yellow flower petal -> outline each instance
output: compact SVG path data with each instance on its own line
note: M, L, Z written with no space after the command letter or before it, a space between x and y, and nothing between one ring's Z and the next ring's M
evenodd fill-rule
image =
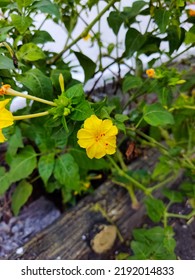
M11 99L6 99L2 101L0 101L0 110L4 108L5 108L5 106L9 103Z
M106 150L106 154L109 154L110 155L115 153L116 151L116 147L115 147L108 145Z
M7 127L13 124L13 115L9 111L5 109L1 109L0 112L0 129Z
M5 107L9 102L12 99L5 99L7 100L0 101L0 129L1 129L5 127L7 127L13 124L13 117L12 113L5 108Z
M6 141L6 139L3 134L1 128L0 131L0 143L2 143Z
M108 136L110 137L105 137L104 140L104 142L106 146L109 145L116 148L116 137L114 136Z
M77 134L77 137L80 139L84 139L93 137L93 133L89 130L85 129L80 129Z
M82 148L86 148L86 151L89 158L97 158L97 159L101 158L107 154L111 154L115 153L116 149L116 136L118 132L118 130L116 126L114 126L111 120L103 120L103 121L93 114L92 116L85 120L84 124L84 128L82 128L77 132L78 143Z
M90 159L95 158L99 159L106 155L106 150L104 146L103 147L99 141L98 143L97 143L94 145L93 145L86 149L87 155Z
M102 120L101 120L94 115L92 115L92 116L85 120L84 124L84 128L89 130L91 131L95 131L93 130L97 131L98 129L98 132L102 123Z

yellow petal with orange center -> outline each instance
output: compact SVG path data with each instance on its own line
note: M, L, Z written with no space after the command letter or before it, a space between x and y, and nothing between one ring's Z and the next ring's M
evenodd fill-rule
M116 136L118 132L118 130L116 126L114 126L111 120L103 120L103 121L94 115L93 115L84 121L84 128L82 128L77 132L78 143L82 148L86 148L86 151L89 158L97 158L97 159L101 158L107 154L111 154L115 153L116 149Z

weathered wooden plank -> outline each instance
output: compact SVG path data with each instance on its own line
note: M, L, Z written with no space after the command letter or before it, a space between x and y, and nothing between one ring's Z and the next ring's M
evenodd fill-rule
M85 259L109 259L113 257L114 253L121 245L121 241L118 235L114 241L112 247L108 250L101 254L97 254L92 248L92 240L97 237L98 232L100 231L101 225L105 225L109 224L117 226L117 227L125 242L129 241L131 237L131 233L133 229L140 226L143 222L145 215L144 207L142 205L139 210L133 210L131 207L131 202L128 193L121 187L115 186L110 182L106 182L97 189L93 194L86 197L75 206L67 212L61 215L60 218L47 228L39 233L23 246L23 253L19 255L15 253L9 256L8 259L64 259L68 260ZM133 170L142 168L151 169L158 158L158 153L151 149L147 156L143 157L136 161L130 166ZM106 213L108 220L102 215L100 211L94 211L94 206L98 203ZM110 231L104 234L106 238L113 236ZM106 242L103 238L100 243ZM140 200L142 195L138 193Z

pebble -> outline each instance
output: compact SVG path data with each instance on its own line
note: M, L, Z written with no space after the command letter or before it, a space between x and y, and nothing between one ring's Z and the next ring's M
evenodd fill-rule
M38 200L31 203L28 207L24 207L19 216L12 217L7 224L4 221L0 222L0 258L3 259L16 250L16 254L22 254L23 247L24 243L28 241L34 235L39 232L50 224L60 216L60 212L52 202L41 196Z
M21 255L22 255L24 251L23 247L19 247L21 248L17 248L16 253L16 254Z
M10 231L10 226L3 221L3 222L0 223L0 232L2 232L9 233Z
M183 225L182 226L183 229L187 229L189 227L185 224Z

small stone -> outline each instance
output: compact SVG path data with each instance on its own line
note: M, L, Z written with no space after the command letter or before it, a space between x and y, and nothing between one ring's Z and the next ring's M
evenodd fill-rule
M86 235L82 235L81 237L83 241L87 240L87 236Z
M16 250L16 254L21 255L25 252L24 251L23 247L21 247Z
M189 227L185 224L183 225L182 226L183 229L187 229Z
M117 230L115 226L113 225L102 225L101 231L96 234L91 241L90 244L94 252L98 254L102 254L106 252L112 248L115 242L117 235Z
M4 232L9 233L10 232L10 228L9 225L4 222L1 222L0 225L0 232Z

